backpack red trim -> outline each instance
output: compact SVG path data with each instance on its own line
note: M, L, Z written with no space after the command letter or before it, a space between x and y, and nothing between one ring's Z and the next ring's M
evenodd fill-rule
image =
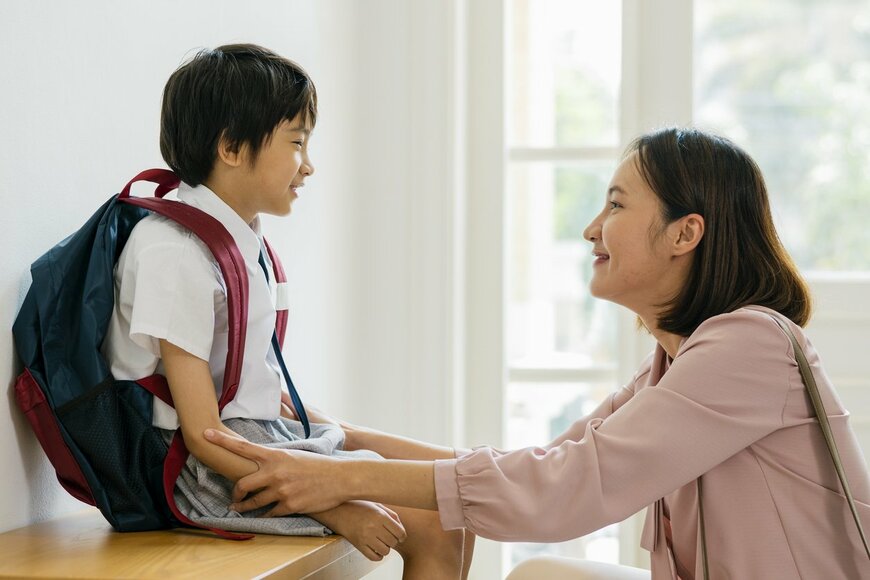
M65 490L77 499L90 505L96 505L91 489L79 465L66 443L59 424L42 390L28 369L25 368L16 380L15 387L15 395L17 403L30 424L38 440L55 469L58 480Z

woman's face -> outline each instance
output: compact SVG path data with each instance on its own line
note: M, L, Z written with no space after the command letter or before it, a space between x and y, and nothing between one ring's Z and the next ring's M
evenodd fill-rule
M664 228L661 215L661 204L658 197L642 177L637 166L637 155L633 154L625 159L618 167L609 185L603 209L584 230L584 238L593 244L593 273L590 284L590 291L593 296L611 301L627 307L643 317L654 316L662 304L673 298L685 279L685 268L675 264L674 243L679 220Z

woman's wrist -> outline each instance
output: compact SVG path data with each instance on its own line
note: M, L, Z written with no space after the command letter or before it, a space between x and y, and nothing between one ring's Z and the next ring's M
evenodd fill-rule
M345 459L334 462L334 469L331 475L338 483L338 487L342 492L342 499L345 501L362 500L371 500L370 496L366 494L371 490L365 489L365 485L367 469L366 460L350 460Z

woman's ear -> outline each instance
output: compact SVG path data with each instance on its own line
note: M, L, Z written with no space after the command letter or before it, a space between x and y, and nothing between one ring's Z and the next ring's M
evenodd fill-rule
M704 219L700 214L692 213L681 218L672 224L675 229L673 238L673 255L678 256L687 254L696 248L703 237L705 229L705 224Z
M227 138L224 132L219 139L217 149L217 161L221 162L231 167L238 167L242 165L244 161L245 149L246 145L240 145L236 143L231 143Z

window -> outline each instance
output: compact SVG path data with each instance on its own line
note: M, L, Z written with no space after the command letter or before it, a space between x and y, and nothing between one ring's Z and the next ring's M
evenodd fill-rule
M787 0L772 0L761 5L750 0L731 1L695 0L695 117L698 124L731 137L757 160L766 177L779 230L788 249L804 271L870 271L870 159L870 124L866 118L870 107L870 4L862 0L808 0L798 3Z
M508 140L506 249L507 253L507 311L506 316L508 383L506 394L506 445L509 449L542 444L561 434L574 420L590 411L617 386L617 314L615 305L590 298L587 287L591 268L591 246L582 237L583 229L604 204L604 194L620 154L619 100L621 44L621 4L605 3L594 7L572 0L547 1L512 0L508 15ZM564 544L515 544L508 547L510 566L530 556L544 554L564 555L619 562L618 532L612 527Z

